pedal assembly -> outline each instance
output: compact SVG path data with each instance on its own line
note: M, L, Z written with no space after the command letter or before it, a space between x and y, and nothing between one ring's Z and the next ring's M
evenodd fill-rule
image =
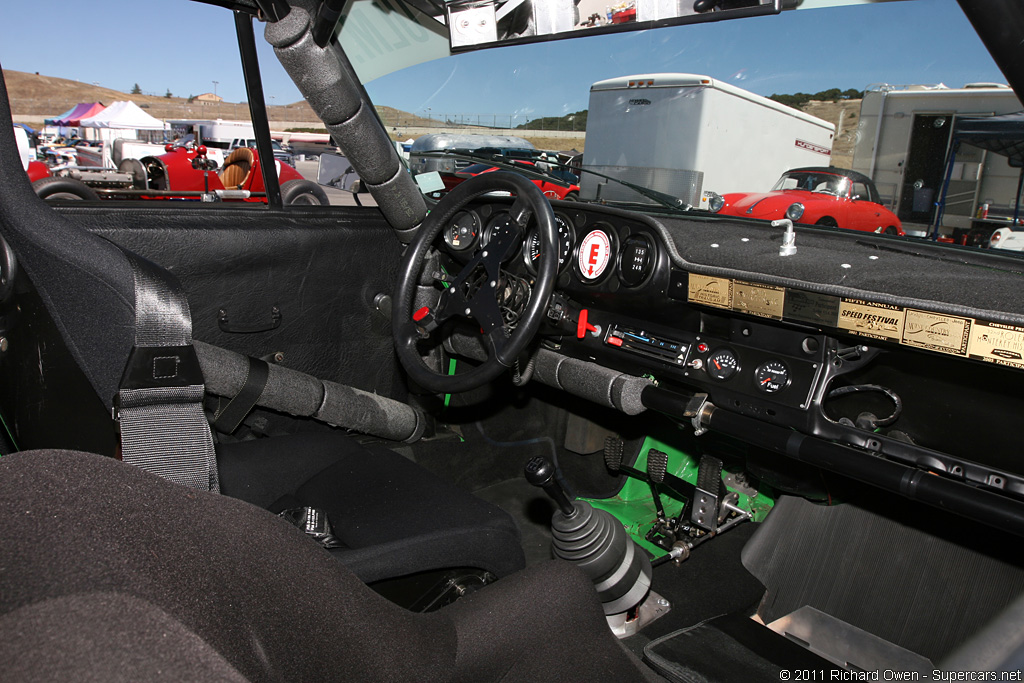
M695 484L668 472L668 454L653 448L648 451L645 471L623 464L623 442L610 436L605 442L604 457L608 470L647 483L650 487L657 517L654 524L644 537L647 541L667 551L667 555L652 561L652 567L670 561L680 564L688 558L693 548L751 518L751 513L738 507L738 494L727 490L722 480L723 463L720 459L706 454L701 457ZM667 514L662 499L663 494L683 503L679 513L673 517Z

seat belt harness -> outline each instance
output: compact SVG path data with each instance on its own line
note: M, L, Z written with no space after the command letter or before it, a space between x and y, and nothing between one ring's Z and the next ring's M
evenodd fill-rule
M192 325L188 303L176 278L168 272L133 254L125 252L133 270L135 290L135 345L128 359L115 402L115 414L120 427L122 460L173 482L197 489L220 492L212 434L202 404L205 391L203 376L192 341Z

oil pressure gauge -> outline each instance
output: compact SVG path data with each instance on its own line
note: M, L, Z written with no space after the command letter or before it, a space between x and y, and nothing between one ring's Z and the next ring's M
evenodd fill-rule
M757 388L766 393L776 393L786 388L790 382L789 370L785 363L780 360L769 360L757 367L754 376Z

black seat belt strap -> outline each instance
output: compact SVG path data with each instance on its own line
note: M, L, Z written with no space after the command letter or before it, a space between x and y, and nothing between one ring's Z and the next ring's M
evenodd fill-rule
M257 405L266 387L269 375L269 364L262 360L247 356L248 367L245 379L242 387L223 409L218 411L215 416L214 428L221 432L232 434L239 426L252 409Z
M117 417L120 425L122 460L177 483L202 490L220 491L212 434L202 406L205 389L202 373L192 341L192 326L188 303L177 280L168 272L130 253L125 253L133 269L135 288L135 342L122 378L116 402Z

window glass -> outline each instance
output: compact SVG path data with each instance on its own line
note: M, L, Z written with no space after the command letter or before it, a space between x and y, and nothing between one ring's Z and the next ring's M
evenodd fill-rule
M27 170L36 187L52 201L67 201L76 197L121 203L128 201L175 201L176 206L201 205L204 199L257 208L267 205L232 13L224 8L186 0L169 0L156 3L119 0L90 3L87 10L79 3L56 0L45 7L47 16L67 18L59 39L53 39L53 27L41 19L38 6L18 2L6 8L4 25L0 29L0 55L15 121L29 128L29 155L40 162ZM288 81L286 90L268 89L266 97L274 140L274 163L283 191L287 182L294 199L298 181L317 188L315 154L304 155L287 143L290 131L322 128ZM260 47L261 63L276 67L273 51ZM254 23L257 45L264 44L262 24ZM339 196L352 204L351 194L338 192Z

